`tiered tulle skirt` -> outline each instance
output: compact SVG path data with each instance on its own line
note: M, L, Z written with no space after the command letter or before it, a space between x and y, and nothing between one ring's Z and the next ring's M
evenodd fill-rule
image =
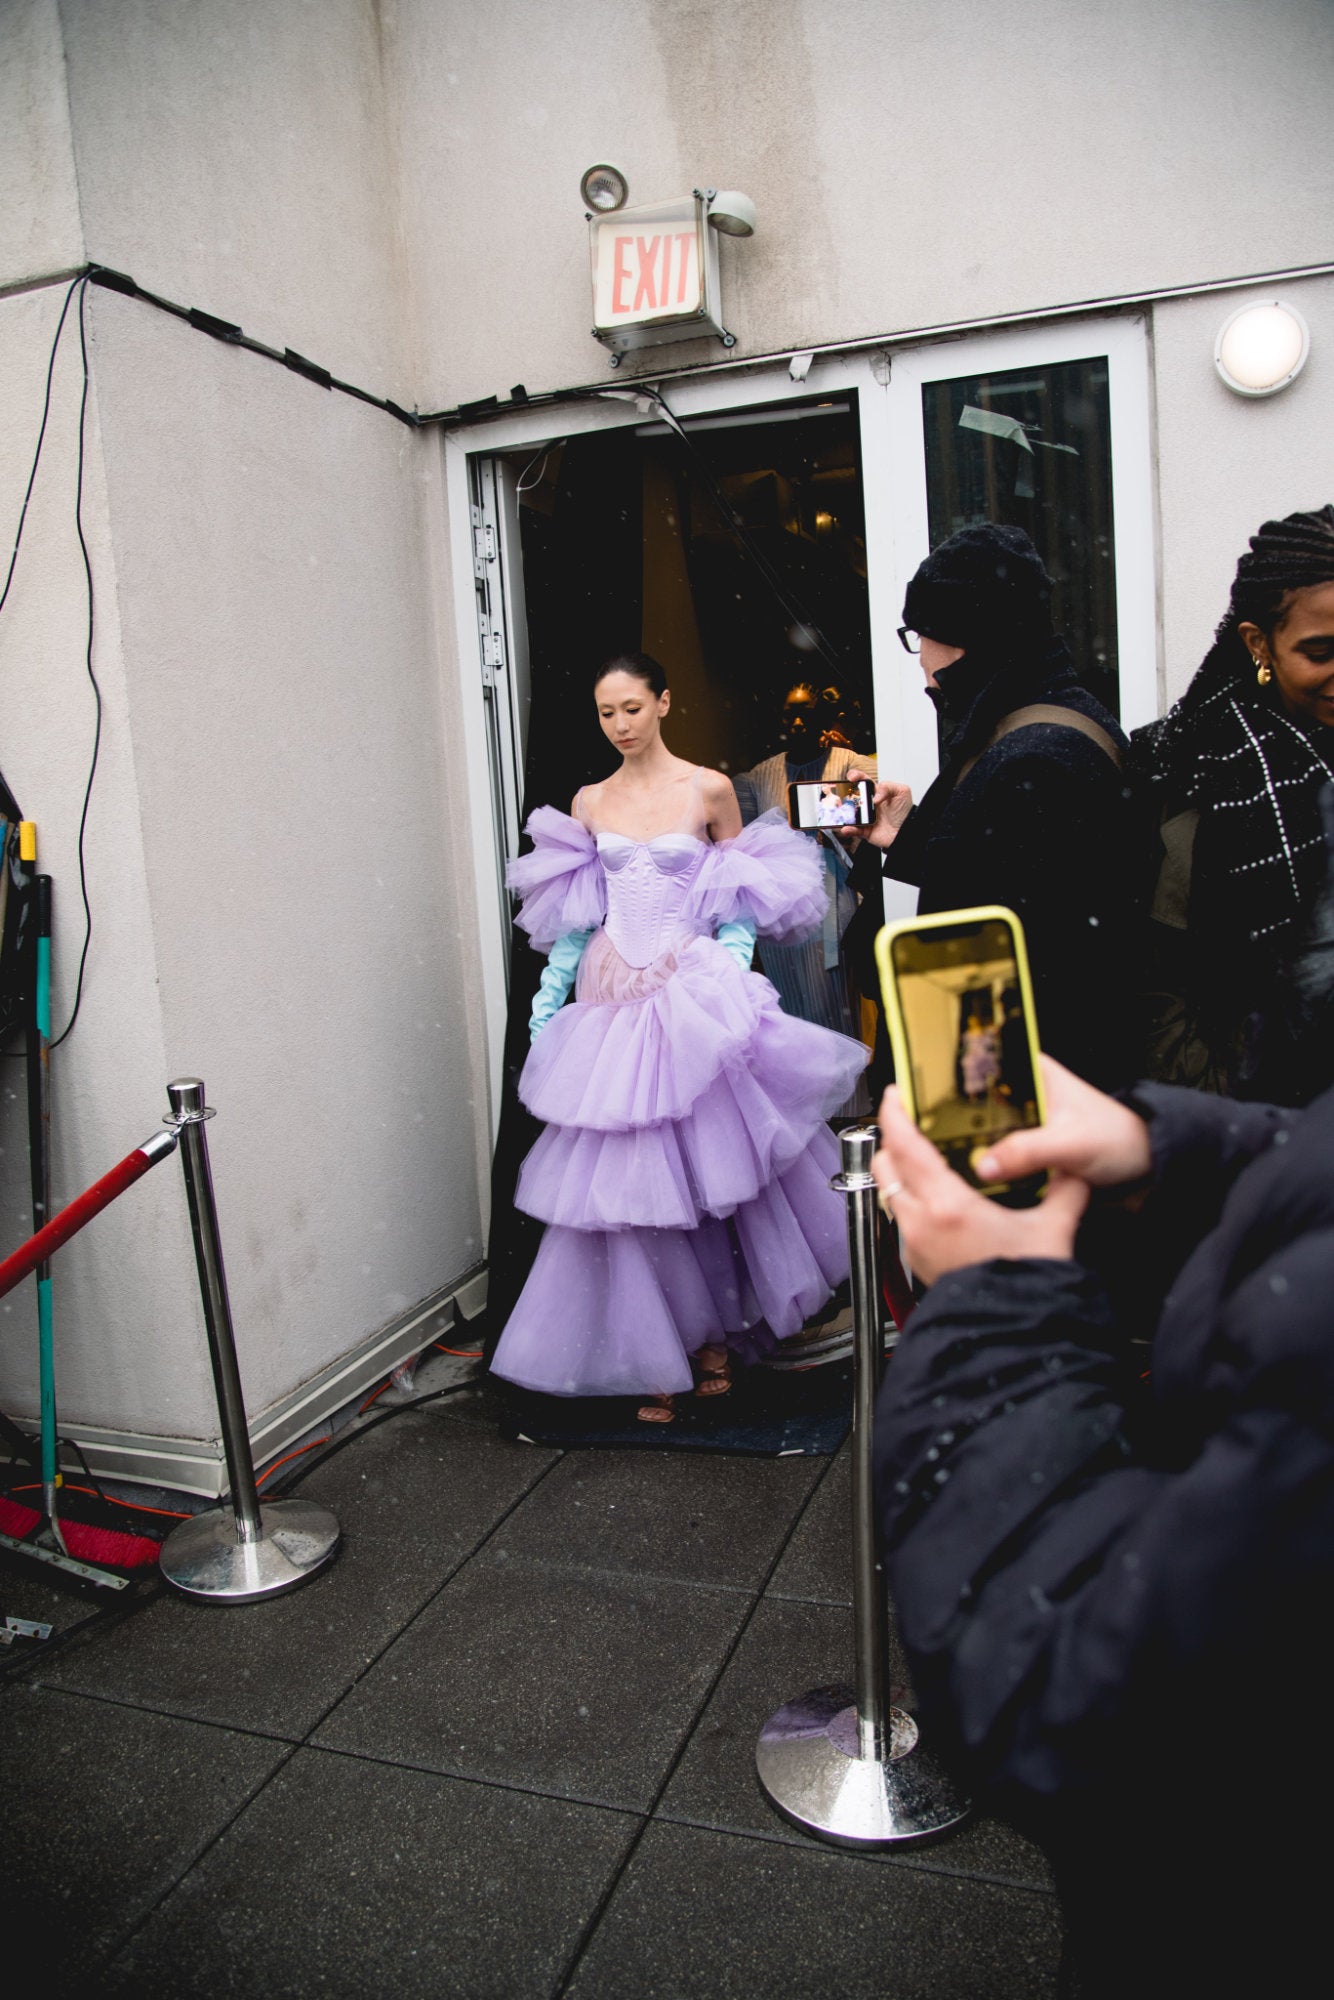
M748 1358L797 1331L848 1272L843 1204L827 1185L838 1165L837 1144L824 1120L847 1098L867 1059L862 1045L784 1014L768 981L746 972L711 938L693 937L650 968L630 968L598 930L581 964L576 997L537 1038L524 1070L520 1095L546 1128L524 1163L516 1203L548 1224L536 1262L492 1361L496 1372L531 1389L565 1396L672 1393L691 1387L690 1355L703 1344L726 1344Z

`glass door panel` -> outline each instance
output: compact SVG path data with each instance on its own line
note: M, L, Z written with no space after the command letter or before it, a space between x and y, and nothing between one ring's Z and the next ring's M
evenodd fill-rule
M922 384L929 541L932 547L963 528L987 521L1016 526L1030 535L1054 581L1053 621L1069 642L1081 679L1115 715L1120 709L1108 360L1096 357L954 377Z

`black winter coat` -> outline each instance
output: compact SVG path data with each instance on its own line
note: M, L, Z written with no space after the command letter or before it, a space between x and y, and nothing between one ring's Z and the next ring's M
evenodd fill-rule
M1167 1289L1157 1328L1118 1325L1098 1280L1076 1261L992 1261L941 1278L914 1314L887 1378L876 1425L876 1478L892 1592L931 1736L985 1795L1043 1839L1054 1860L1091 1994L1327 1991L1323 1928L1334 1740L1329 1684L1334 1613L1334 1091L1301 1113L1142 1084L1130 1100L1149 1117L1156 1185L1138 1219L1141 1252Z
M1135 1041L1133 996L1138 980L1138 835L1125 782L1108 754L1079 730L1051 723L1025 725L986 747L1001 716L1037 703L1075 710L1098 724L1122 750L1127 741L1113 718L1076 679L1059 640L1042 660L1005 670L988 683L956 726L943 770L884 855L867 844L860 847L850 880L860 892L874 883L878 860L889 877L918 885L920 915L994 902L1016 911L1023 925L1033 977L1040 1043L1045 1050L1102 1088L1118 1087L1142 1071Z

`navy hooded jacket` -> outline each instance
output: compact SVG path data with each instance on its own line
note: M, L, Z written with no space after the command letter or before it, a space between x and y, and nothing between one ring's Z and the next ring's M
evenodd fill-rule
M1334 1761L1329 1685L1334 1624L1334 1091L1300 1113L1141 1084L1130 1100L1149 1121L1155 1184L1133 1228L1142 1286L1164 1298L1157 1323L1120 1323L1099 1278L1077 1260L992 1261L942 1276L913 1315L887 1378L876 1423L876 1486L893 1595L931 1737L987 1799L1041 1837L1051 1854L1080 1946L1087 1993L1322 1992L1324 1845Z

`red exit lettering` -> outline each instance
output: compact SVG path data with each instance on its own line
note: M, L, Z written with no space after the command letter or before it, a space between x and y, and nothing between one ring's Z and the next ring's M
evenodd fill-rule
M618 235L613 238L611 312L617 316L664 310L673 303L684 306L691 295L690 286L694 231L659 234L647 237ZM627 287L634 281L633 303L627 296ZM675 276L675 300L671 297Z

